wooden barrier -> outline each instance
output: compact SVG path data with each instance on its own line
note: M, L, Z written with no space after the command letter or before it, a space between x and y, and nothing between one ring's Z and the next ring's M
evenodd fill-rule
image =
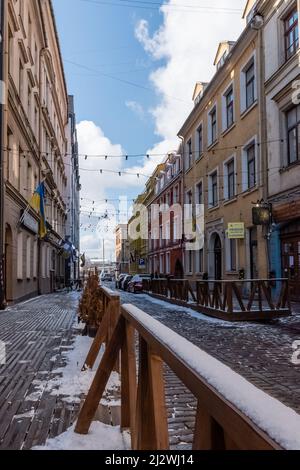
M75 429L76 433L87 434L120 351L121 351L121 429L130 428L132 450L167 450L169 446L168 426L164 386L163 364L166 363L198 400L193 449L198 450L230 450L234 449L247 450L268 450L280 448L277 443L258 427L234 405L227 400L215 389L184 359L176 353L176 347L172 348L164 342L158 330L154 333L153 319L137 308L130 305L124 305L121 309L121 313L80 413ZM138 375L136 369L136 353L135 330L139 336L139 362ZM190 343L185 339L188 352Z
M200 312L211 316L230 321L257 320L268 320L281 317L289 316L291 313L291 308L289 300L289 286L288 279L267 279L232 281L197 281L195 293L188 280L167 280L155 279L144 283L143 287L144 291L158 297L164 298L180 305L188 306ZM276 300L275 295L270 286L273 284L282 285ZM246 292L249 293L245 299Z
M99 286L99 294L102 301L103 309L102 315L102 319L96 335L87 356L84 364L81 370L85 370L88 368L92 369L94 365L102 345L104 343L108 344L110 340L118 320L120 312L120 298L118 294L107 288Z

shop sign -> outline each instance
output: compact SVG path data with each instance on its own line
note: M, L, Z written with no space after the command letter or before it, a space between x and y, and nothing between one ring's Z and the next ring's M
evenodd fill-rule
M228 229L227 233L228 235L228 239L244 239L245 237L245 224L242 222L237 222L235 223L229 223L228 225Z
M22 224L33 233L38 234L39 230L39 222L34 219L30 214L26 212L23 216Z

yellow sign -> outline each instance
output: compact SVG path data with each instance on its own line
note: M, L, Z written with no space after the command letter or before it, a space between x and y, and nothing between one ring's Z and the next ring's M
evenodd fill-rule
M239 222L237 223L229 223L228 226L228 232L227 230L228 235L228 239L244 239L245 237L245 225L243 222Z

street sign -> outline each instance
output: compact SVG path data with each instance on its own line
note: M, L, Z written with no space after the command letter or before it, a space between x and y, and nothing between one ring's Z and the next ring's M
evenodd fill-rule
M227 235L228 233L228 239L244 239L245 237L245 224L242 222L237 222L233 223L229 223L228 226Z
M141 258L140 257L139 264L139 269L143 269L147 266L146 265L145 259Z

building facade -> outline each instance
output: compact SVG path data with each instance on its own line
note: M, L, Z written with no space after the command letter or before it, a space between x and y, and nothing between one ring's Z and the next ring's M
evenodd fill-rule
M42 293L49 293L65 284L65 261L62 248L66 233L67 203L65 196L68 183L64 158L68 148L68 97L53 9L51 0L8 0L5 21L5 80L7 91L7 101L4 112L3 134L4 162L4 216L3 233L5 260L6 298L8 302L15 302ZM46 199L45 208L47 227L47 236L42 239L38 236L39 230L39 214L28 206L35 190L44 181ZM25 211L26 215L22 224L19 223L21 214Z
M275 277L288 277L290 281L290 294L292 300L300 301L300 144L300 99L299 86L300 82L299 55L299 12L297 2L292 0L286 1L278 1L275 9L272 1L257 2L257 12L264 18L263 35L264 39L265 63L266 131L268 146L268 176L267 180L268 200L273 209L273 226L271 227L269 248L270 256L270 269Z
M182 227L183 222L182 203L182 190L183 186L182 175L182 160L181 153L172 153L168 155L163 164L158 165L152 177L152 181L155 182L153 189L153 197L149 200L148 207L149 238L148 243L148 260L150 273L155 276L170 276L182 279L184 274L183 265L183 250Z
M66 170L66 174L68 183L66 187L65 198L67 205L66 234L65 239L70 247L70 257L65 262L65 279L67 284L80 278L80 193L81 187L80 183L79 166L78 145L76 125L76 119L74 101L74 96L68 96L68 114L69 118L68 129L68 151L64 158Z
M209 84L197 82L194 93L194 108L178 134L183 143L184 152L184 204L204 205L205 237L203 250L185 250L184 264L186 279L195 280L203 277L210 279L229 279L233 280L243 278L253 279L267 276L267 246L263 227L253 225L252 214L253 204L264 197L264 164L261 133L261 124L262 103L260 97L261 82L260 57L261 52L259 32L248 23L237 42L226 41L220 44L215 59L216 72Z
M125 273L129 273L129 261L130 257L128 233L128 224L119 224L116 228L115 232L116 234L116 270L117 274Z

